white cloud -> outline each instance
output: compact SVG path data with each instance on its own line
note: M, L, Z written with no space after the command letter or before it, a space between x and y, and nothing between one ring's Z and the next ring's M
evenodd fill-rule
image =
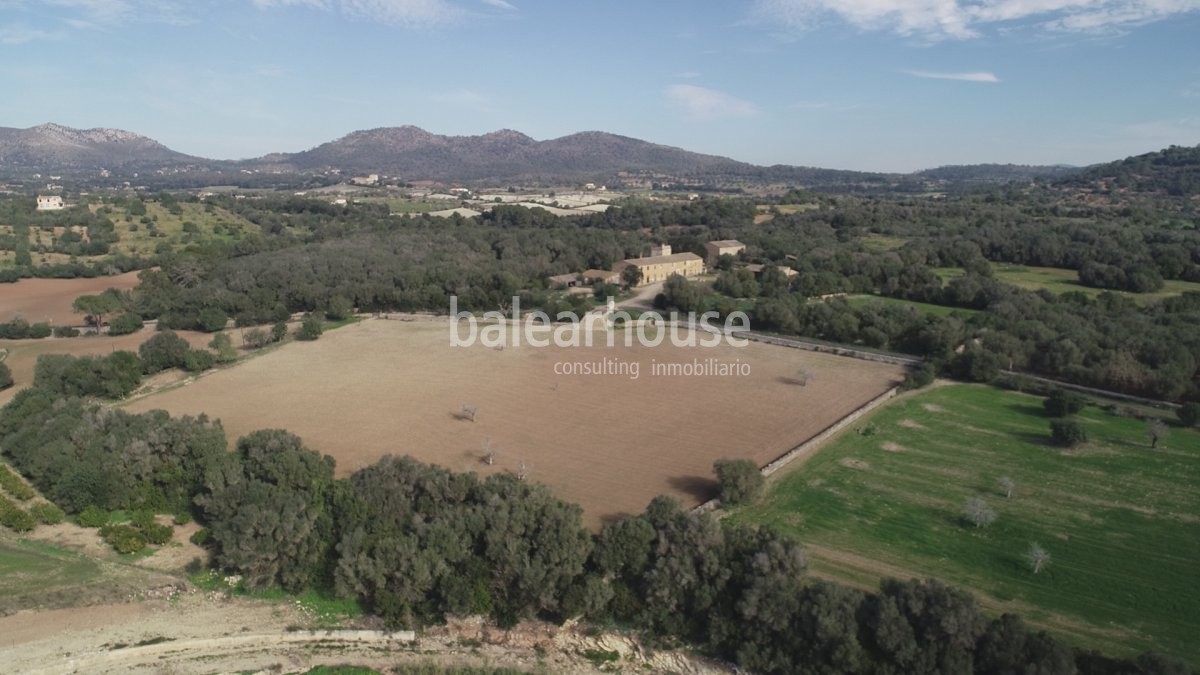
M678 84L667 87L665 94L673 102L683 108L688 116L699 119L709 119L739 117L750 117L758 114L758 109L753 103L716 90L694 85Z
M61 34L33 28L23 24L13 24L15 25L0 26L0 45L18 45L40 40L62 38Z
M839 19L860 29L885 31L932 40L973 38L989 25L1006 22L1027 21L1049 30L1080 32L1112 32L1190 12L1200 11L1200 0L756 0L751 14L757 22L793 29L807 30L831 18Z
M450 22L462 17L465 12L444 0L252 0L253 4L264 9L276 7L300 6L329 11L339 11L352 17L393 25L412 27Z
M480 0L484 4L499 9L507 11L517 11L518 8L505 0Z
M987 72L961 72L957 73L947 72L937 72L906 70L901 72L912 76L931 79L941 79L980 83L996 83L1001 81L994 73Z

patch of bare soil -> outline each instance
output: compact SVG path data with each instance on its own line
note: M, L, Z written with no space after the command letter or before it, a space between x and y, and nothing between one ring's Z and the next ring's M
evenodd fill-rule
M898 453L905 452L908 450L902 445L891 441L887 441L881 444L881 449L887 452Z
M511 630L501 630L479 618L464 619L418 634L403 631L391 633L360 626L337 629L311 628L305 611L293 605L226 597L218 593L180 592L168 599L81 609L30 613L0 618L0 660L10 672L160 673L197 673L245 671L304 672L316 666L350 664L378 668L422 664L501 667L562 673L595 673L627 668L637 671L688 673L730 673L735 671L719 663L680 652L653 650L631 635L599 632L571 624L561 627L539 622L526 622ZM584 654L592 650L618 653L618 661L600 671Z
M916 421L911 419L904 419L899 422L898 426L909 429L925 429L928 428Z
M922 408L929 412L934 412L936 413L945 412L945 408L937 404L927 403L922 404Z
M838 463L842 466L857 470L869 470L871 465L867 462L858 459L846 457L848 458L842 458Z

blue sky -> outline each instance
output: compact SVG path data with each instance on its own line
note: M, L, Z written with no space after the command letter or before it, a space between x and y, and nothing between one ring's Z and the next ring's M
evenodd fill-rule
M779 163L870 170L910 170L946 164L988 162L1087 164L1180 144L1200 144L1200 0L559 0L0 0L0 126L26 127L50 121L77 127L117 127L148 135L180 151L213 158L245 158L273 151L300 151L358 129L413 124L442 134L476 134L509 127L543 140L583 130L603 130L761 164Z

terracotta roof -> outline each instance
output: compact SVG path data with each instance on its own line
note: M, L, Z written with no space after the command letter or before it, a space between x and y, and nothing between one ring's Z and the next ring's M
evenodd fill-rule
M626 262L639 267L657 264L664 264L691 261L702 261L702 258L693 253L687 252L668 255L634 259L629 259L624 262Z

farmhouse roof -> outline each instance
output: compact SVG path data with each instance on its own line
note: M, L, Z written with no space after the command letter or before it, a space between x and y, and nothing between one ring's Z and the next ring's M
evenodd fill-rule
M745 245L741 242L737 240L715 240L708 243L716 247L721 248L744 247Z
M593 269L589 269L582 273L585 279L597 279L601 280L610 278L619 274L618 272L610 270Z
M577 273L570 273L548 277L551 282L569 283L578 280L579 274Z
M635 266L640 267L652 265L682 262L694 260L699 261L703 259L693 253L686 252L668 255L643 258L631 259L624 261Z

